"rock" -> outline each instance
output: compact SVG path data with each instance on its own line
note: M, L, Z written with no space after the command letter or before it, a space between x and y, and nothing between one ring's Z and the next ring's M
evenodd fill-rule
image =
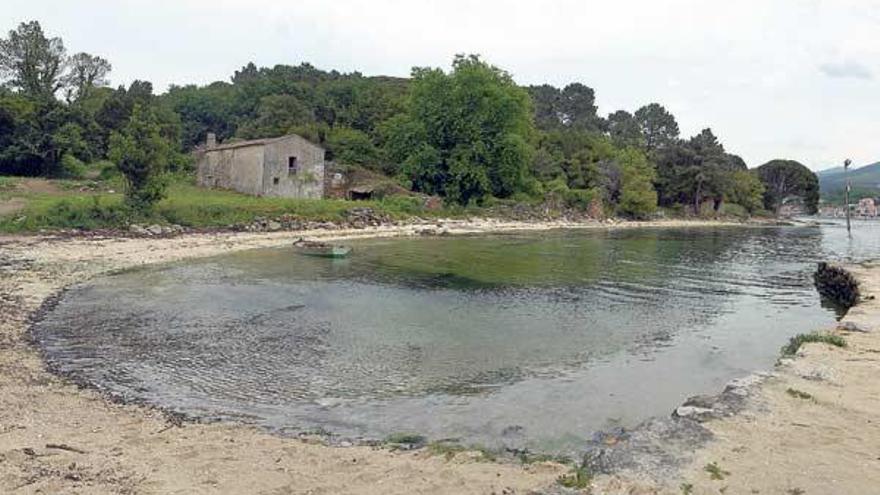
M156 224L155 224L148 226L145 230L151 235L160 235L163 233L163 229L160 225Z
M686 418L690 418L700 420L706 417L710 417L715 413L714 409L694 406L678 406L673 413L673 417Z
M856 323L848 321L849 322L844 322L838 325L837 329L841 331L855 332L866 333L870 333L870 330Z
M850 308L856 304L860 297L860 292L858 284L853 275L843 268L824 262L820 262L814 275L814 282L817 289L822 297L846 309Z
M133 225L130 225L128 230L132 233L138 235L145 235L143 236L150 235L150 234L148 230L141 226L136 224L131 224Z
M429 196L424 199L423 206L426 210L432 211L442 209L443 205L443 202L441 198L437 196Z
M282 229L282 224L276 221L269 221L267 224L267 230L272 231L278 231Z

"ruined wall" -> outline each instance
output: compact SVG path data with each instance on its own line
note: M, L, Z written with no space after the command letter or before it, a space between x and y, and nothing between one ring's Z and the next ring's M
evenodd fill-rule
M264 145L254 145L206 151L197 155L198 162L197 169L197 184L203 187L229 189L253 195L263 195L263 171Z
M323 149L298 136L290 136L265 144L265 150L264 173L262 179L262 186L263 194L267 196L275 196L301 198L323 198L325 169ZM289 173L289 157L297 157L297 173Z

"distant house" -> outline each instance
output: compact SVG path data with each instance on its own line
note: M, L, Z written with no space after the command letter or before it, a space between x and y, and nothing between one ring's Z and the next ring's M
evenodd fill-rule
M873 198L864 198L860 199L855 209L855 213L857 216L868 217L872 217L872 218L877 216L877 207L875 202Z
M229 189L256 196L269 196L299 198L322 198L324 193L325 150L303 138L293 134L275 138L236 142L218 145L214 134L208 134L206 145L197 151L197 184L202 187Z
M806 211L801 198L795 196L784 198L778 210L778 216L785 217L791 217L805 215Z

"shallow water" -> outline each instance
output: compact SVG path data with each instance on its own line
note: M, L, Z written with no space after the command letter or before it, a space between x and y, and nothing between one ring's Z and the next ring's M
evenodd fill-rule
M717 392L728 380L772 365L780 347L790 336L834 322L834 311L821 305L810 280L815 260L874 257L880 228L862 224L851 241L838 224L820 227L668 229L561 232L472 237L373 240L354 243L356 253L346 261L299 257L287 249L260 250L127 272L71 289L33 332L53 366L110 393L202 417L239 420L290 433L320 428L346 437L380 438L395 432L410 431L490 445L553 451L572 451L597 429L634 425L652 416L666 415L689 395Z

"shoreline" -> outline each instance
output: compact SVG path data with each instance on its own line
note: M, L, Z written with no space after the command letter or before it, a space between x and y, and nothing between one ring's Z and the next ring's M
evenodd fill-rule
M458 235L504 233L561 229L600 229L765 226L769 224L712 221L596 222L530 222L441 220L426 223L365 228L262 233L224 232L158 237L0 236L0 305L11 317L0 324L0 384L7 399L0 410L0 452L7 460L0 464L0 487L50 491L130 493L179 491L202 493L281 490L284 486L295 492L308 492L303 486L334 493L499 493L508 488L517 493L554 488L556 478L568 470L551 462L522 466L475 462L473 456L459 455L449 461L422 451L402 453L362 446L335 448L277 436L250 426L231 424L184 424L149 407L111 403L97 392L74 385L70 381L52 374L27 336L35 312L70 285L116 271L144 265L282 245L299 236L328 240L425 235ZM656 486L643 493L661 493L657 480L645 481L639 472L630 477L616 475L602 479L605 486ZM87 454L42 447L49 444L68 445ZM192 454L196 460L180 463L184 453ZM277 455L270 460L265 451L267 444ZM274 469L254 469L265 463ZM389 476L398 482L380 483ZM212 475L200 475L202 469Z

